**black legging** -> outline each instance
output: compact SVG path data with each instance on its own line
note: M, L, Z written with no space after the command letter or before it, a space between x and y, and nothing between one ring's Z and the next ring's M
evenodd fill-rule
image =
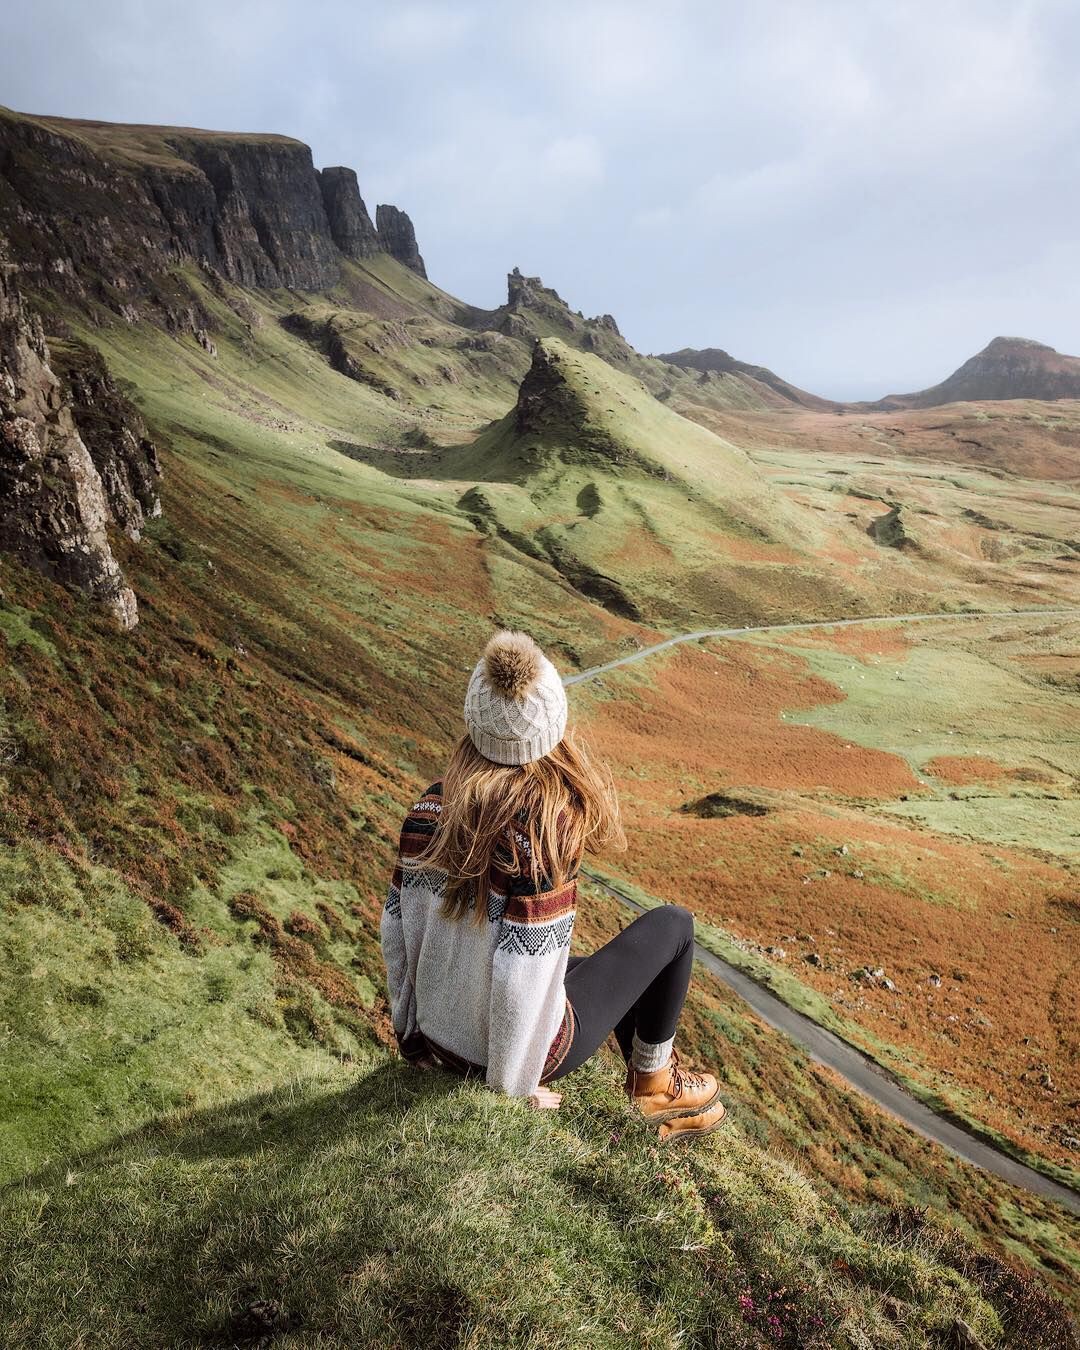
M681 906L668 904L646 911L592 955L569 957L564 984L576 1017L575 1033L568 1055L550 1081L567 1075L593 1055L613 1030L625 1060L629 1063L635 1029L641 1041L657 1044L673 1038L689 984L693 959L693 915Z

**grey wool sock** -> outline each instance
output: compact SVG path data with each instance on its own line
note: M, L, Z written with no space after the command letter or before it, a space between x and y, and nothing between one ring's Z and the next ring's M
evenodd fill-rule
M632 1046L631 1065L639 1072L648 1073L658 1071L666 1066L671 1056L674 1038L658 1043L652 1043L641 1040L635 1031L633 1035Z

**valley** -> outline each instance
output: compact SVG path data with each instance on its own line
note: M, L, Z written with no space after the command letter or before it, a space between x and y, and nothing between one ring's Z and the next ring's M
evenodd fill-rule
M415 1083L394 1059L376 931L400 817L458 735L460 691L492 626L530 630L568 678L571 712L615 772L632 847L595 871L633 896L688 904L715 950L890 1069L915 1093L1066 1185L1080 1182L1077 925L1080 920L1080 402L1023 398L880 410L823 404L759 367L678 365L634 351L609 314L586 320L537 278L510 272L505 306L480 311L431 283L405 213L379 207L373 224L346 169L315 170L299 142L162 128L122 128L5 113L3 358L9 524L0 563L0 1249L19 1289L18 1345L53 1315L60 1345L88 1326L101 1342L160 1343L181 1323L208 1337L254 1335L242 1319L267 1290L314 1326L386 1324L415 1340L441 1299L464 1328L483 1313L495 1344L523 1343L549 1312L530 1295L529 1259L567 1282L560 1336L591 1324L598 1343L658 1342L692 1319L739 1329L737 1290L792 1289L786 1344L813 1344L819 1306L832 1333L897 1347L965 1320L995 1343L1069 1344L1058 1298L1075 1305L1080 1235L1065 1209L952 1158L869 1103L760 1020L704 969L695 980L687 1053L721 1071L734 1129L698 1154L662 1163L644 1138L620 1156L610 1146L629 1126L602 1057L555 1122L499 1115L477 1090ZM500 1321L456 1256L475 1238L496 1265L508 1243L526 1255L510 1272L519 1318ZM588 951L628 918L600 885L584 884L575 944ZM670 1296L625 1284L663 1206ZM572 1177L577 1199L563 1211L513 1161L526 1148ZM446 1169L430 1200L412 1195L407 1153L428 1141ZM713 636L637 655L684 632L852 619L857 626ZM383 1187L394 1199L393 1237L374 1235L359 1217ZM87 352L104 361L111 384L74 376ZM172 1273L145 1298L145 1252ZM134 482L146 500L137 528L122 514ZM480 1138L495 1139L490 1171L469 1161ZM90 543L71 573L70 520ZM79 493L94 460L104 505ZM339 1178L363 1173L360 1201Z

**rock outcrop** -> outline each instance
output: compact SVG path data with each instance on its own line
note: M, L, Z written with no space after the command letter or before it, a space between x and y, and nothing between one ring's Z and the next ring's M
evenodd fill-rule
M910 534L901 504L897 503L887 502L889 509L885 514L873 518L867 527L867 533L875 542L883 546L900 550L910 550L917 547L917 543Z
M427 275L424 262L419 252L412 220L405 212L392 205L381 204L377 206L376 219L379 243L382 251L386 252L403 264L426 279Z
M319 176L324 206L333 240L340 251L348 258L365 259L383 250L376 228L361 197L356 172L350 168L338 166L322 169Z
M485 317L485 324L507 336L525 340L556 334L580 349L592 352L617 368L624 368L638 356L622 336L614 318L609 314L588 318L572 310L564 299L552 288L545 286L540 277L526 276L516 267L507 275L507 303Z
M146 521L161 516L161 505L158 487L161 471L157 449L137 408L119 391L100 353L81 342L52 340L50 344L51 367L69 392L74 423L99 473L111 518L132 541L138 541Z
M189 258L204 262L228 279L249 286L324 289L337 284L341 257L333 242L310 149L299 142L275 136L218 136L168 128L124 128L108 124L13 116L0 118L1 171L0 226L27 281L109 302L118 310L156 292L151 280L177 259ZM144 133L135 151L123 132Z
M161 511L154 484L158 471L157 458L141 420L113 384L99 358L84 362L75 394L57 377L39 320L27 312L16 286L14 268L0 261L0 548L62 583L80 589L104 605L126 629L137 623L137 604L112 551L106 528L116 522L135 538L145 517ZM90 439L101 467L80 432L80 422L90 429Z
M1023 399L1051 400L1080 398L1080 357L1061 354L1051 347L1030 339L998 336L939 385L912 394L887 396L871 407L884 410L900 408L923 408L964 401Z
M183 159L196 166L212 191L213 243L206 257L231 279L251 286L271 288L284 286L318 291L334 286L340 275L340 258L331 235L318 178L308 146L285 138L243 138L238 140L176 137L170 145ZM199 180L200 194L206 192Z

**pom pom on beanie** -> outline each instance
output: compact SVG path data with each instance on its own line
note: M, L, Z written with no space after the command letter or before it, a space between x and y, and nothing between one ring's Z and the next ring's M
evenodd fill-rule
M502 629L490 638L472 674L466 694L464 711L467 730L478 752L499 764L524 764L548 754L564 736L568 713L566 694L558 672L533 639L525 632Z

